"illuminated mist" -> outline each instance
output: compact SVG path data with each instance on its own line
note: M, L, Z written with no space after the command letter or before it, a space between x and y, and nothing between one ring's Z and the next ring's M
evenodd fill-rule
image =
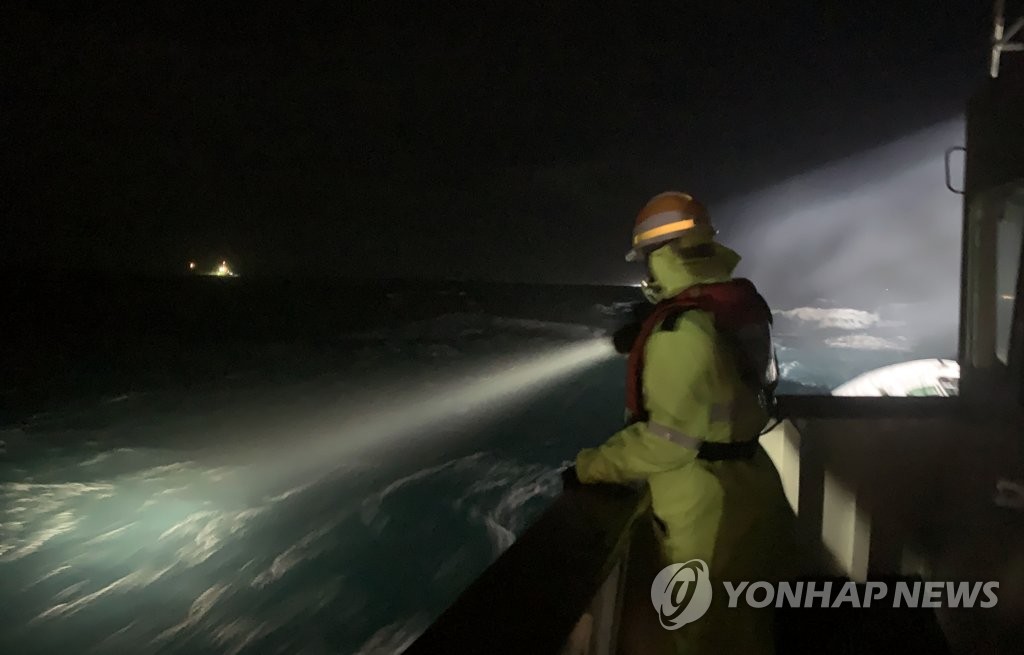
M348 461L355 457L374 457L384 453L394 456L425 446L435 448L437 428L451 429L468 422L486 420L487 411L504 410L568 376L614 355L614 349L606 336L550 349L528 355L511 356L492 361L480 367L456 371L445 371L442 379L432 381L426 389L413 390L397 385L386 388L376 388L361 397L348 398L293 427L292 433L302 440L301 448L295 448L295 436L289 442L278 439L268 440L268 451L259 453L261 459L274 454L272 469L276 475ZM275 454L273 449L283 447L287 450Z
M716 213L724 218L721 239L744 255L738 273L755 279L774 308L812 304L882 310L883 319L892 311L905 323L907 336L955 350L958 305L961 226L961 197L945 188L944 153L948 147L963 144L963 121L950 120L887 145L835 163L722 205Z

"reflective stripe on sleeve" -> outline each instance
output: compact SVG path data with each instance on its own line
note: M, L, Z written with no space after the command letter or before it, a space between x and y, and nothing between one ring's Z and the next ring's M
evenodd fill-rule
M689 435L669 427L657 423L653 421L648 421L646 425L651 432L657 436L687 448L695 450L699 450L703 441L703 439Z

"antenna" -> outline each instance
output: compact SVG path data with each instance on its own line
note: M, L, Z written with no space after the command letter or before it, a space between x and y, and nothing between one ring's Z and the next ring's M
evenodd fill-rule
M1001 56L1003 52L1024 51L1024 37L1014 43L1013 39L1024 29L1024 15L1020 16L1009 28L1005 28L1005 0L995 0L993 31L990 64L990 77L994 79L999 77Z

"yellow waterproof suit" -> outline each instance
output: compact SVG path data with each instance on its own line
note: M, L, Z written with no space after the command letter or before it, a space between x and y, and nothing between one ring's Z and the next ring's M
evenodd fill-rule
M674 632L679 653L774 653L772 610L750 610L742 599L736 609L728 608L722 581L771 581L791 576L795 555L793 539L794 519L772 462L760 446L752 459L710 462L697 458L697 451L666 438L666 433L688 435L714 443L755 439L769 418L758 404L756 392L741 381L735 353L717 332L710 313L693 309L682 314L671 329L655 330L646 343L642 383L644 404L650 420L625 427L600 447L582 450L576 458L577 475L582 483L648 481L654 513L666 526L663 544L665 564L700 558L709 564L714 594L711 608L704 617ZM713 256L684 261L671 246L654 250L649 259L650 273L661 288L661 298L669 298L696 284L729 281L740 256L715 242Z

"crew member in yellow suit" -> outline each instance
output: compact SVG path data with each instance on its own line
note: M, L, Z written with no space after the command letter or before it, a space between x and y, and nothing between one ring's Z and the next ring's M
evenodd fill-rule
M702 618L673 632L678 653L774 653L772 610L751 610L741 598L737 608L728 608L722 581L773 581L794 575L794 516L785 498L776 468L756 440L769 419L756 389L741 377L736 347L717 330L714 313L694 308L653 330L640 347L644 362L640 392L644 421L634 421L599 447L581 451L574 462L579 483L624 483L644 479L649 485L654 513L662 527L662 546L666 564L701 559L708 563L714 593L711 608ZM646 261L649 277L644 289L650 301L661 303L719 282L729 282L740 257L717 242L705 208L686 193L668 192L652 199L637 218L632 249L626 259ZM703 443L753 442L745 457L712 461L698 457Z

